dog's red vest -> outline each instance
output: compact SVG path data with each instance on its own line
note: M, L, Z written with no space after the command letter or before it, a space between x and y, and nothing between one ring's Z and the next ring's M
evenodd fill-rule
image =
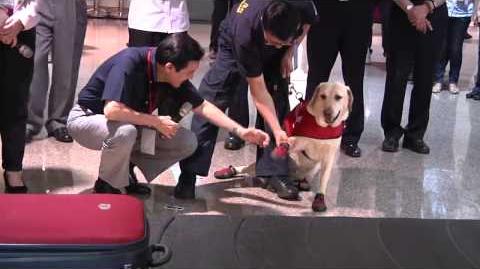
M307 137L315 139L333 139L341 137L343 133L344 129L344 123L343 123L336 127L322 127L317 124L314 117L307 110L307 102L301 102L291 111L287 115L283 123L286 132L288 136L300 136Z

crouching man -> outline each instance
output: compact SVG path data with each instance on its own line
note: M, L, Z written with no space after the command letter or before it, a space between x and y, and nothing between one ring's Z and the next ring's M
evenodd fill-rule
M183 115L185 107L191 107L194 113L200 115L216 125L238 134L243 140L265 147L269 142L269 136L262 131L252 128L244 128L229 118L215 106L201 97L190 81L198 67L204 52L198 43L186 33L171 35L162 41L157 48L128 48L111 57L99 67L79 94L78 101L70 113L67 125L68 131L79 144L90 149L101 151L99 174L94 187L95 193L126 193L147 195L151 192L148 186L139 184L132 171L136 165L143 173L149 182L173 164L189 156L196 150L197 142L195 135L178 124L178 115ZM158 109L159 115L151 113Z

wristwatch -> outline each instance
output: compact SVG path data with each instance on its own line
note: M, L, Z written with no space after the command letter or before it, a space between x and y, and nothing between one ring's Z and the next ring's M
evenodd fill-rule
M406 6L406 10L409 11L415 6L413 4L409 4Z

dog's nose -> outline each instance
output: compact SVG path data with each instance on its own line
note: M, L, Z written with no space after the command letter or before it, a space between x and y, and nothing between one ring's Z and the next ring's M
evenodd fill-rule
M326 109L323 111L325 118L330 119L332 118L334 113L333 109L329 108L330 109Z

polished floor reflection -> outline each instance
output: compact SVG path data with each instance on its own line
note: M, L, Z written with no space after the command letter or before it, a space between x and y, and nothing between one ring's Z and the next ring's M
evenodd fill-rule
M473 75L476 69L478 38L477 29L472 29L475 38L465 43L463 68L459 85L462 90L459 95L452 95L447 91L434 95L432 100L431 119L426 139L431 147L431 155L423 156L404 150L394 154L382 152L380 148L383 137L380 121L380 109L384 91L385 69L380 37L376 34L373 40L373 63L367 67L365 83L366 121L364 134L360 142L364 154L362 158L353 159L340 154L326 197L329 209L326 213L316 214L310 211L312 194L302 192L301 201L286 201L278 199L275 195L259 187L252 178L220 181L213 178L213 170L228 164L241 165L249 164L254 160L255 148L251 146L236 152L223 150L224 132L220 135L214 157L211 175L198 181L197 200L187 202L175 200L171 194L179 170L176 165L152 182L153 195L144 201L152 223L162 221L163 214L291 215L434 218L480 219L480 102L465 99L465 94L473 82ZM77 144L63 144L47 137L45 131L26 147L24 163L27 184L33 193L89 193L98 172L99 153L83 148ZM88 26L86 44L80 72L78 89L83 86L97 66L109 56L124 48L127 41L126 21L91 20ZM209 25L193 24L190 33L208 48ZM193 82L197 85L208 67L208 61L204 60ZM340 66L337 60L331 80L342 80ZM296 82L299 89L306 84L301 80Z

